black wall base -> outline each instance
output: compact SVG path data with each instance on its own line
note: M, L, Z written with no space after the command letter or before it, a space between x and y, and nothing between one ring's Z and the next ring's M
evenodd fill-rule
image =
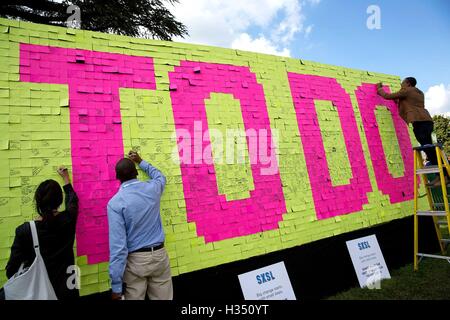
M413 261L413 216L380 225L324 239L300 246L215 267L184 274L173 278L174 286L174 299L179 300L244 300L237 275L279 262L284 261L295 294L298 299L320 299L359 285L346 245L346 241L374 234L376 235L387 265L390 270L398 268ZM428 217L423 217L419 224L421 245L420 252L437 252L439 249L432 219Z
M173 278L174 290L174 300L181 301L244 301L238 278L239 274L247 272L279 262L284 261L295 294L298 300L321 299L345 290L351 287L359 287L358 281L346 245L346 241L374 234L376 235L387 265L390 271L413 262L413 217L407 217L369 228L363 229L313 242L308 244L214 267L180 275ZM419 224L420 244L419 252L438 252L439 248L433 223L431 217L422 217ZM81 299L98 299L109 298L108 292L84 297Z

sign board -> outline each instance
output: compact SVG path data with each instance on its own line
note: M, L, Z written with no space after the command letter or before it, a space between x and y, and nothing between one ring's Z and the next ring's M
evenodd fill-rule
M296 299L284 262L280 262L275 264L242 274L238 276L245 300L296 300Z
M349 241L346 242L357 277L361 288L366 287L371 289L375 287L379 288L379 284L382 279L390 279L390 274L375 235L369 236Z

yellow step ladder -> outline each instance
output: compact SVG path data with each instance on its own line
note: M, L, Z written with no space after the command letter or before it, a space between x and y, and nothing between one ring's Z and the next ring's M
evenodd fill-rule
M414 270L417 271L419 263L424 257L431 258L446 259L450 264L450 256L446 255L446 251L447 247L450 243L450 239L443 239L440 226L446 224L448 233L450 236L450 224L449 193L445 182L444 169L450 176L450 165L447 157L442 149L442 145L438 144L430 144L414 148L414 212ZM418 233L419 216L428 216L432 217L434 224L441 251L441 255L423 253L419 253L419 231ZM430 209L427 211L421 211L418 207L418 175L422 175L422 180L425 185L429 182L427 174L439 174L441 186L437 187L430 187L426 186L426 193ZM429 148L435 148L438 161L438 165L430 166L424 166L421 152Z

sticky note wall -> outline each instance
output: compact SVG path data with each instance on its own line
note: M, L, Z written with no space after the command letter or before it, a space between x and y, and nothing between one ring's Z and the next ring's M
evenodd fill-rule
M388 91L399 90L399 77L293 59L220 48L142 39L40 25L0 19L0 285L6 281L5 269L16 227L36 216L32 201L35 187L45 179L58 179L55 169L61 165L69 166L74 187L80 199L80 213L77 228L75 253L81 270L81 294L88 294L108 290L108 229L105 205L118 189L114 171L115 164L129 149L134 149L167 176L167 185L161 201L161 212L173 276L287 248L411 215L413 192L413 166L411 146L417 144L410 130L401 119L394 103L376 95L375 83L382 81ZM233 149L232 162L221 161ZM148 178L140 171L140 179ZM229 139L229 132L238 133Z

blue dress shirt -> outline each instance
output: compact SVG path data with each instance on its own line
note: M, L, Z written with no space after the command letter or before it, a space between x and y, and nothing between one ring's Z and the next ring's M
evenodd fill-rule
M134 179L122 183L119 190L108 203L107 209L109 229L110 263L109 268L109 272L112 284L112 291L116 293L122 293L122 288L123 276L127 262L128 253L144 247L153 246L163 243L165 238L160 216L160 200L166 181L165 177L159 170L143 160L138 166L152 179L145 182Z

